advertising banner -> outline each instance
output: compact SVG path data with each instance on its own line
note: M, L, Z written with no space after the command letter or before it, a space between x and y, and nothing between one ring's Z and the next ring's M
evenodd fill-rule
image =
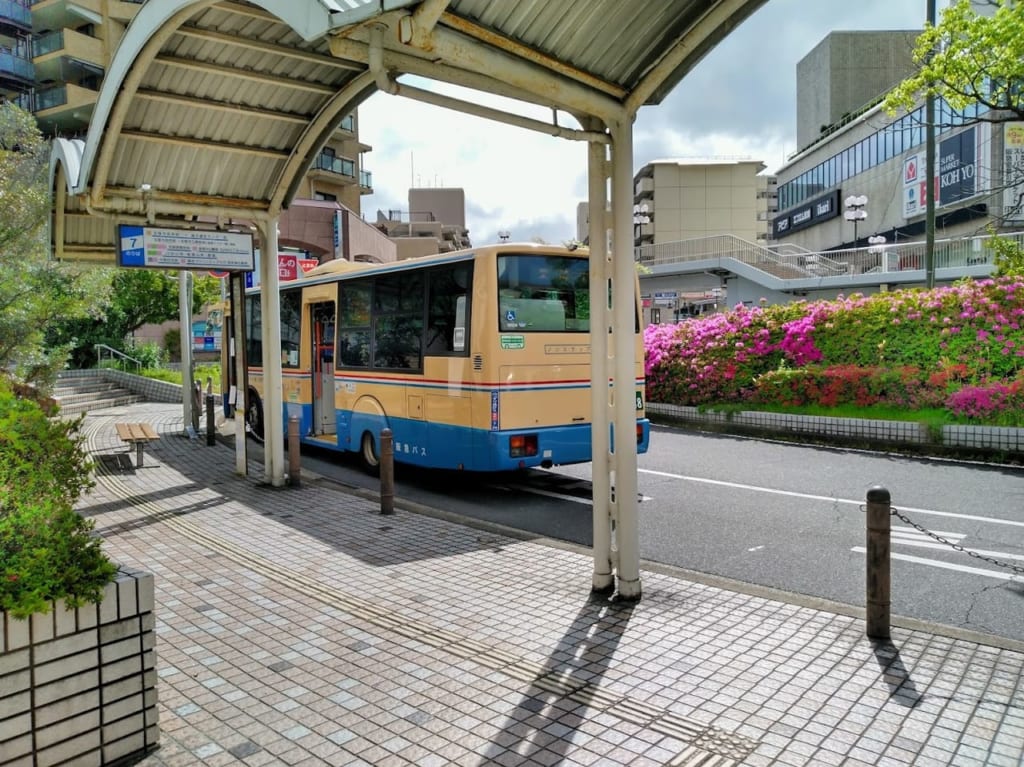
M1024 222L1024 122L1007 122L1003 126L1003 217L1008 222Z
M989 133L986 126L972 126L963 131L940 141L936 149L935 174L932 180L937 208L961 204L987 190L987 177L979 161L983 148L988 142ZM925 214L927 205L926 194L926 151L920 151L905 156L902 167L903 185L903 217L908 219Z

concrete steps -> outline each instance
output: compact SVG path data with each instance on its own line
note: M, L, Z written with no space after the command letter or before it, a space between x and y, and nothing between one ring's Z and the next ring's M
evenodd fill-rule
M59 405L61 415L75 415L94 410L125 405L142 401L143 397L113 382L100 378L98 374L89 376L87 371L75 371L61 374L53 391L53 396Z

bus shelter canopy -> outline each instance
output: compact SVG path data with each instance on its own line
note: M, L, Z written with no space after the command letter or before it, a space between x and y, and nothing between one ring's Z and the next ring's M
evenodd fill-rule
M56 259L115 264L117 223L193 228L229 228L241 221L270 221L291 203L302 178L342 119L374 92L383 90L490 117L492 111L403 85L396 78L408 73L565 111L587 128L575 130L519 118L519 125L581 140L599 139L606 124L631 121L641 105L657 104L715 44L763 4L764 0L478 0L224 0L148 0L131 23L106 74L85 140L55 140L50 180L54 201L50 238Z

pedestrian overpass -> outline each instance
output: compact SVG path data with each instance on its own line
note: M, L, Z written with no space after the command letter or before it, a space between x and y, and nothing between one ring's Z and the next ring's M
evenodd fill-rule
M790 244L759 245L727 234L637 247L633 253L641 268L641 290L644 294L660 292L694 293L714 287L724 289L727 305L787 302L796 299L828 299L855 292L867 294L890 289L926 286L925 241L818 252ZM964 277L983 278L991 275L994 269L993 252L985 243L994 236L1024 245L1024 232L940 240L934 242L935 285L950 284Z

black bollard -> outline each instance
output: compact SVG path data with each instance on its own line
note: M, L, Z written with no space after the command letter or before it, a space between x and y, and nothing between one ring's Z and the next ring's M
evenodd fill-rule
M890 493L885 487L875 486L868 490L866 509L866 635L873 639L890 639L891 584L890 550L891 510Z
M380 446L380 481L381 487L380 494L381 514L392 514L394 510L394 467L392 430L386 428L381 431Z
M294 487L298 487L301 482L301 461L299 431L299 424L300 420L298 416L290 416L288 420L287 439L288 465L289 469L288 474L288 484Z
M215 422L214 397L212 393L206 394L206 445L211 446L215 445L216 427Z

